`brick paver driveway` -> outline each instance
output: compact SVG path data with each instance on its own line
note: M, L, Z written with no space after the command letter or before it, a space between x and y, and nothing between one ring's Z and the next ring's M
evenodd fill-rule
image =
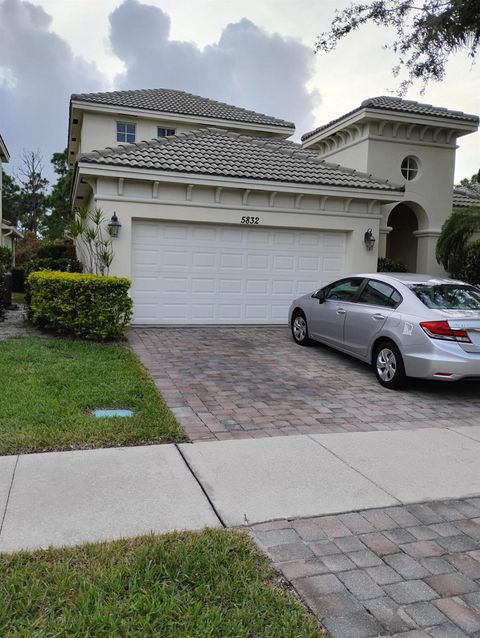
M259 545L268 553L277 568L291 584L333 638L366 638L393 636L408 638L463 638L480 636L480 497L466 500L438 502L366 511L309 519L277 521L253 526L252 532Z
M414 382L407 390L395 392L384 389L377 382L371 368L356 360L321 345L303 348L294 344L286 327L200 327L196 328L137 328L130 331L129 339L132 347L149 370L158 388L192 440L204 440L331 432L380 430L480 424L480 395L478 383L447 384L439 382Z

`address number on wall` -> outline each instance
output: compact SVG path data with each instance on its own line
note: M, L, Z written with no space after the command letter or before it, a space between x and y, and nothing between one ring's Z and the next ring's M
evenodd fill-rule
M241 219L241 223L244 224L259 224L260 219L259 217L243 216Z

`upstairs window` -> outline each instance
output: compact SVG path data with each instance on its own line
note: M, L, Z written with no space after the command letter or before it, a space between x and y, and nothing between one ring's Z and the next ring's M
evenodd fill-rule
M401 167L401 172L404 178L408 181L410 181L416 178L419 172L419 162L415 157L411 156L407 156L402 162Z
M161 138L162 137L166 137L175 135L175 129L166 128L162 127L157 127L157 137Z
M117 122L117 142L130 143L134 143L136 138L136 124L130 123L121 122Z

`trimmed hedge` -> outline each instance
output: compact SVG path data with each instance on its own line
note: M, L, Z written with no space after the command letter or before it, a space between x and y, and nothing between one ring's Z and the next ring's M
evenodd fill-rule
M111 340L123 337L132 315L132 301L128 294L130 283L129 279L123 278L54 271L38 271L30 274L28 278L29 290L29 317L33 324L40 328L53 330L58 333L98 340Z
M0 320L4 319L5 307L6 287L5 274L4 269L0 263Z

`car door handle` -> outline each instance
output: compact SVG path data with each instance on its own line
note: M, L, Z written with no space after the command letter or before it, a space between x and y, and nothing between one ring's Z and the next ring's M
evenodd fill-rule
M346 314L346 310L345 310L342 308L341 308L336 311L336 314L341 315L342 315Z
M372 315L372 318L375 320L384 320L385 318L385 316L381 314L377 313L379 314L376 314Z

